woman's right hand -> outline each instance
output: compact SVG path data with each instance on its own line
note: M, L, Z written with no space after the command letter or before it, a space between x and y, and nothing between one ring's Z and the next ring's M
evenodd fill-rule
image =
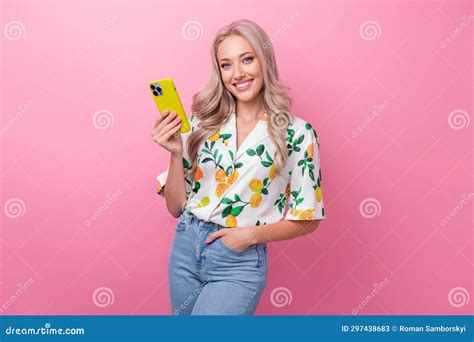
M181 135L179 131L181 127L181 119L177 116L176 112L169 112L168 110L164 110L163 112L158 115L156 120L151 134L154 141L167 150L172 153L182 153L183 148Z

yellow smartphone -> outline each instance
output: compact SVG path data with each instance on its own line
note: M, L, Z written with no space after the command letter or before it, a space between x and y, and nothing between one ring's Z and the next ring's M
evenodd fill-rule
M186 133L190 131L190 125L173 81L171 78L166 78L164 79L156 80L149 83L150 88L156 105L161 114L164 110L168 110L171 112L175 111L181 119L181 127L179 131L181 133Z

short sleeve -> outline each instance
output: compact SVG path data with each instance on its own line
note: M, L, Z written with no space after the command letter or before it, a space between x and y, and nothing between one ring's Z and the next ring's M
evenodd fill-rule
M290 183L288 205L288 210L285 216L285 220L322 220L326 218L324 208L322 192L322 183L319 149L319 141L316 132L309 123L304 123L302 129L289 129L289 135L287 142L289 150L288 167L288 172L290 176Z
M187 149L187 141L190 135L198 126L199 122L199 118L194 114L189 118L191 129L188 133L182 134L183 152L183 167L184 171L185 171L191 168L191 161ZM167 165L166 170L162 172L156 176L157 186L157 194L164 197L164 192L163 192L168 174L169 169L169 165ZM189 195L192 190L193 180L191 175L185 175L185 186L187 195Z

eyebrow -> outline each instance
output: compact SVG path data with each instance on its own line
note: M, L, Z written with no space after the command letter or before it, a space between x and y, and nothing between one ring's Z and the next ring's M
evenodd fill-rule
M250 51L246 52L245 52L239 55L238 57L240 58L245 55L248 54L252 54L252 52L248 52ZM227 60L230 61L230 59L228 58L223 58L219 60L221 61L220 62Z

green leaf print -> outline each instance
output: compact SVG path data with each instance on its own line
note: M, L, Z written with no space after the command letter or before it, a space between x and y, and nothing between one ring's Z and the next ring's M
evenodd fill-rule
M298 198L301 192L301 185L298 190L299 191L291 191L291 193L290 194L293 200L290 204L289 209L295 209L295 206L303 201L304 198L298 199L300 198Z
M235 217L236 217L241 213L245 206L245 205L243 206L238 206L232 209L231 214Z
M278 206L277 207L280 213L283 213L284 207L285 209L286 202L286 198L285 193L280 193L279 197L280 198L275 201L274 206Z
M268 152L269 151L265 151L265 154L268 160L273 163L273 159L272 158Z
M227 197L224 197L221 201L221 203L225 204L229 204L233 203L233 200Z
M228 139L233 135L227 133L225 134L220 134L220 138L224 139L222 140L224 141Z
M184 157L183 160L183 165L184 169L188 169L192 166L191 165Z
M245 152L250 156L255 156L256 154L255 150L251 149L249 149Z
M222 213L222 218L225 218L231 213L233 208L232 209L232 205L230 205L225 208L224 209Z

